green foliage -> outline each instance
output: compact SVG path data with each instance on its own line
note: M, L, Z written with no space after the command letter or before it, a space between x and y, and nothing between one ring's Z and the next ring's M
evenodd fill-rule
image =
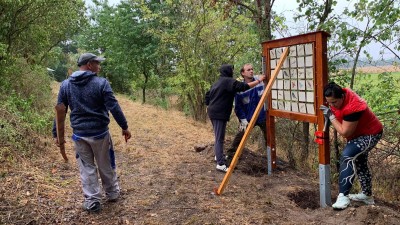
M160 79L168 73L165 64L169 60L163 61L165 55L159 54L159 39L149 31L159 28L159 21L146 18L146 7L149 10L157 10L160 5L157 1L135 1L131 4L124 2L114 7L108 6L106 2L101 3L96 1L97 6L91 9L92 26L86 30L86 36L80 40L80 46L89 51L94 51L99 48L107 59L102 68L102 74L106 76L112 83L114 89L123 93L133 94L132 89L141 89L144 94L148 88L154 90L163 86L164 79ZM143 103L147 95L143 94Z
M30 124L31 129L42 134L48 133L52 123L49 119L54 115L50 113L50 111L39 112L35 109L33 100L32 96L28 98L23 98L25 97L20 96L13 91L7 98L4 103L7 110L9 111L22 120L22 122Z
M45 68L38 66L32 66L26 63L26 61L22 59L9 59L7 65L2 64L5 68L0 75L1 81L0 85L2 86L0 98L6 110L25 123L30 124L29 126L36 132L44 134L49 131L52 120L48 120L53 112L48 110L48 106L51 105L51 98L50 79Z
M398 117L397 110L399 110L400 100L400 77L388 72L384 72L379 74L367 74L361 73L356 76L354 91L367 101L370 108L384 121L386 120L391 121L393 116ZM348 87L348 82L351 78L351 74L347 71L341 71L340 75L335 76L330 78L343 87ZM389 123L387 129L394 130L400 132L397 124ZM394 125L394 127L390 126Z
M79 30L79 28L85 24L85 19L84 15L85 11L84 2L81 0L71 1L67 0L57 1L35 0L31 1L11 1L7 0L0 3L0 19L2 22L0 25L0 43L6 45L6 53L15 56L22 56L27 59L32 63L38 63L42 61L48 51L69 36L70 37Z
M77 58L79 57L75 48L76 44L73 42L68 41L68 43L62 43L56 47L55 47L47 54L46 63L47 67L54 70L53 72L49 72L49 75L55 80L59 82L63 81L69 76L71 72L75 71L77 67Z
M400 115L398 114L400 103L400 79L398 76L397 78L390 73L385 72L377 75L371 75L369 79L368 77L362 80L361 80L357 86L357 92L365 98L371 108L377 115L379 117L385 128L385 140L395 143L399 143L400 125ZM394 154L400 154L400 151Z
M0 163L5 161L12 162L15 160L15 155L21 156L25 155L35 148L36 151L40 144L37 134L47 135L51 129L53 115L53 111L48 107L52 105L51 100L50 79L45 68L38 66L28 65L24 59L12 58L6 57L0 63L0 102L2 103L0 106Z
M218 3L212 6L206 1L187 0L182 2L177 9L181 18L176 29L166 33L160 33L163 43L176 49L176 75L167 80L174 87L175 92L179 95L184 106L195 119L201 120L205 120L204 94L210 86L218 77L218 69L222 63L232 63L237 61L242 53L252 52L260 55L260 49L253 48L257 42L257 34L253 32L242 32L244 27L251 26L252 21L244 16L239 14L228 18L224 17L223 11L224 3Z
M332 9L338 2L334 0L329 0L321 2L322 1L306 0L297 0L298 4L299 2L298 9L300 14L295 17L295 21L297 21L303 17L307 19L308 23L308 31L323 30L329 32L334 25L335 18L331 15Z
M398 78L397 80L389 73L385 72L374 76L377 76L377 80L375 82L371 82L372 79L367 77L365 80L360 82L360 85L357 85L359 94L369 100L368 102L371 106L374 111L381 113L385 113L397 110L400 104L400 82Z
M372 43L379 43L382 47L382 55L385 50L395 54L398 59L400 56L395 52L400 49L400 45L395 41L400 31L399 21L400 15L400 2L389 0L366 0L350 1L347 7L342 11L338 9L333 11L338 1L326 1L296 0L300 3L298 9L301 13L295 18L298 20L303 18L307 21L311 30L324 30L331 33L331 37L329 43L329 54L330 68L334 70L340 61L352 61L351 79L348 86L353 87L355 84L356 68L362 53L365 55L368 61L372 61L372 56L365 47ZM323 18L330 18L324 20Z

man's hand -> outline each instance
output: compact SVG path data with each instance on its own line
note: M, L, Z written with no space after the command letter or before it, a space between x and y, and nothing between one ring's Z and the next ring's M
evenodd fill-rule
M334 114L332 112L330 108L324 105L322 105L321 104L320 109L323 113L326 119L329 119L331 121L335 120L336 118Z
M239 131L242 131L246 130L248 123L249 122L245 119L240 119Z
M261 75L258 77L258 81L259 80L262 82L264 82L266 78L266 76L265 75Z
M131 138L131 133L127 128L126 130L122 130L122 134L124 137L126 142L129 141L127 140Z

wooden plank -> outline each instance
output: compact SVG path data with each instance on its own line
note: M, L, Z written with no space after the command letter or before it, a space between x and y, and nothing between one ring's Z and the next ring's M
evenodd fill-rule
M272 116L284 118L301 121L313 123L317 123L317 116L308 114L298 113L294 112L290 112L290 113L279 110L269 109L269 113L271 117Z
M68 162L68 160L67 156L65 152L65 124L66 110L66 106L62 103L61 103L56 106L55 105L56 121L56 127L58 143L59 143L60 152L65 162Z
M323 44L327 42L327 36L322 33L318 33L316 37L316 44L315 49L316 47L315 53L316 51L315 58L317 67L316 68L316 84L315 88L316 92L315 94L316 98L315 104L315 108L318 112L317 111L318 123L318 130L323 132L324 122L324 118L323 114L319 109L320 105L324 104L325 100L323 92L324 86L328 83L327 49L327 44ZM319 163L325 165L331 164L330 163L329 136L329 129L324 131L325 138L322 145L319 145Z

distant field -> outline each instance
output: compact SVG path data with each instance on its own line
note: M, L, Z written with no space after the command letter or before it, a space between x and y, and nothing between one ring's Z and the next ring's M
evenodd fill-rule
M368 73L374 73L391 72L399 72L400 74L400 66L379 66L381 67L375 66L371 66L369 67L361 67L357 68L357 71Z
M358 75L355 76L355 85L362 85L366 83L373 83L378 82L378 76L374 76L385 72L390 72L391 77L395 78L396 80L400 79L400 66L387 66L375 67L371 66L369 67L360 67L356 69ZM396 82L397 86L399 86L400 88L400 82ZM360 73L364 73L365 74L360 74Z

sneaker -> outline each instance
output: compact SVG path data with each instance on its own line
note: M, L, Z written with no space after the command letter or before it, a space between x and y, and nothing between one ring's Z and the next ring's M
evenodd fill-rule
M91 202L93 203L84 202L83 206L84 210L85 210L91 213L96 213L100 211L101 210L101 206L100 202Z
M372 205L376 203L374 203L374 198L372 196L368 196L363 193L360 193L356 194L350 194L348 195L349 199L353 200L354 201L358 201L363 202L368 205Z
M331 206L335 209L343 209L348 208L346 207L350 204L350 200L349 197L343 195L345 194L341 193L338 196L336 202Z
M229 168L224 164L225 165L218 165L217 163L216 169L219 171L223 172L227 172Z

